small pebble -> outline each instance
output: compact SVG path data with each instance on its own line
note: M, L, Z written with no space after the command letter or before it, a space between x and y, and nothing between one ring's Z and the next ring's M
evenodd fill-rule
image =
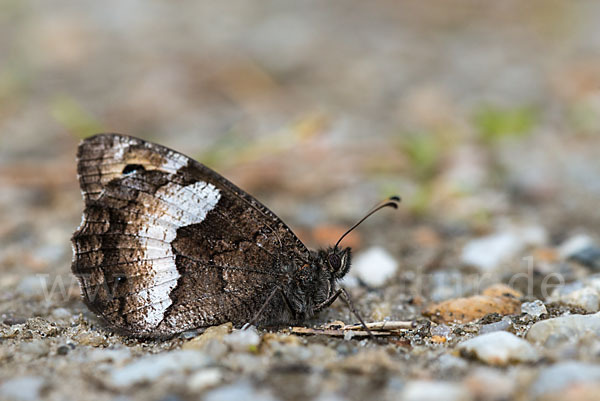
M555 345L562 342L569 341L576 341L583 336L594 333L600 337L600 312L592 315L571 315L558 317L537 322L529 329L526 337L528 341L544 344L548 346Z
M523 295L515 290L503 284L495 284L484 290L482 294L464 298L457 298L441 302L430 306L423 311L423 315L431 317L432 321L450 323L454 322L465 323L479 319L489 314L494 313L505 315L515 314L520 312L520 301L517 299Z
M215 360L219 360L220 359L229 353L229 348L222 340L214 339L210 339L202 349L202 351Z
M513 399L517 384L514 371L502 371L487 367L479 367L470 372L463 382L468 389L470 393L474 395L477 400L508 400Z
M69 346L65 345L62 345L58 347L56 353L57 351L57 355L67 355L71 349Z
M241 330L236 330L229 334L224 337L223 338L224 343L228 345L235 351L241 351L239 352L248 351L252 351L256 349L260 343L261 339L255 327L252 326L248 328Z
M385 284L387 280L394 276L398 268L398 263L392 255L382 247L373 247L361 253L354 258L350 274L355 276L370 287L379 287Z
M178 337L183 340L192 340L190 339L197 338L201 333L197 330L189 330L182 333L180 333Z
M16 286L16 292L26 297L40 297L49 292L47 287L48 275L43 275L33 275L27 276Z
M552 293L548 300L552 302L562 302L571 305L578 306L591 313L600 311L600 275L593 275L582 280L571 283L561 287L556 288Z
M466 389L461 385L457 383L437 381L414 380L407 383L401 393L401 399L404 401L465 401L473 399Z
M139 383L152 382L165 375L176 372L178 375L190 370L206 367L212 360L203 353L198 351L190 350L175 350L156 354L144 356L120 368L115 369L111 371L107 379L108 384L112 387L121 388L125 388Z
M27 354L38 357L44 356L49 353L49 347L47 343L43 340L33 340L33 341L21 343L19 348L22 353Z
M72 313L68 310L64 308L55 308L51 313L52 317L59 320L68 320L72 317Z
M444 324L442 324L435 326L431 327L430 332L431 336L440 336L448 338L451 334L452 332L452 328Z
M499 321L494 323L486 324L481 326L479 332L480 335L498 331L504 331L510 328L512 325L511 319L508 317L504 317Z
M524 340L511 333L503 331L498 331L487 334L484 334L465 341L458 345L458 349L463 355L474 356L481 361L491 365L504 366L510 363L533 362L539 359L539 355L533 346Z
M192 349L201 350L205 348L207 344L213 340L222 341L223 337L232 332L232 323L226 323L218 326L213 326L208 328L201 334L190 340L186 342L182 345L182 349Z
M484 237L472 240L464 246L461 257L463 263L467 265L476 267L483 271L489 271L499 267L503 263L509 262L513 259L528 246L536 245L540 246L546 242L547 234L543 227L535 226L517 227L506 229Z
M600 379L600 365L571 361L561 362L542 369L531 389L532 395L537 396L559 392L569 387L580 385L586 383L597 383Z
M580 264L596 271L600 271L600 248L596 246L590 246L579 251L571 255L569 259L574 261Z
M440 369L443 373L450 374L462 374L466 370L467 370L469 365L467 361L459 357L447 353L441 355L437 360L438 365Z
M539 317L544 314L547 314L547 310L544 304L541 300L536 300L532 302L526 302L521 304L521 312L529 315L535 317Z
M108 341L105 335L98 332L83 332L78 335L75 338L80 345L87 345L95 347L104 346L108 345Z
M277 399L266 389L255 389L247 380L242 380L235 383L211 390L206 393L203 398L204 401L238 401L242 400L265 401L276 401Z
M263 358L253 353L238 352L240 353L230 352L227 356L220 361L222 364L230 370L249 375L266 368L267 361Z
M22 317L9 317L5 319L4 319L3 323L9 326L24 324L27 320L26 318Z
M582 234L578 234L568 239L561 244L558 249L559 255L564 259L569 259L574 255L587 249L595 246L594 240L590 236Z
M215 386L219 384L224 380L224 376L221 370L217 368L210 368L201 370L195 373L187 380L187 384L188 388L192 391L199 392Z
M44 384L44 378L37 376L21 376L4 381L0 386L0 398L2 399L18 401L34 401L40 399L40 394Z

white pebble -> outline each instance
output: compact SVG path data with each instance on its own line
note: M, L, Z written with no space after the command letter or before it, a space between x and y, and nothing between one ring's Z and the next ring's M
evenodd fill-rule
M592 315L569 315L545 320L535 323L529 330L527 334L527 340L538 343L542 343L548 345L553 345L565 341L576 341L583 336L594 333L600 337L600 312Z
M208 388L213 387L221 383L224 379L223 374L220 369L216 368L207 368L199 371L193 374L189 379L187 383L188 387L191 391L202 391Z
M59 308L55 308L51 313L52 317L59 320L69 320L73 315L70 311L64 308L60 307Z
M464 246L461 257L462 262L467 265L476 267L483 271L489 271L498 267L503 263L512 262L511 259L516 257L528 246L545 244L547 235L546 232L542 227L534 226L529 227L517 227L498 232L487 236L470 241Z
M480 335L486 334L498 331L504 331L511 327L512 323L510 317L504 316L500 321L488 324L483 325L480 327L479 334Z
M240 330L236 330L229 334L224 337L223 341L228 345L235 351L250 351L256 347L260 344L261 339L255 327L252 326L248 328Z
M167 374L175 372L182 372L196 369L204 367L211 363L211 359L201 352L193 350L176 350L157 354L144 356L120 368L113 370L108 378L108 384L113 387L122 388L131 386L140 383L151 382Z
M535 317L539 317L543 314L547 314L547 310L543 302L539 300L536 300L532 302L525 302L521 304L521 312L526 313L531 316Z
M351 274L357 277L371 287L379 287L385 284L387 280L394 276L398 268L398 263L386 250L380 247L373 247L356 256L353 261L351 270Z
M49 352L49 346L45 341L41 340L34 340L29 342L24 342L20 344L20 352L38 357L47 355Z
M458 349L476 357L480 360L491 365L496 365L503 366L510 363L525 362L533 362L539 359L539 355L533 346L526 341L508 332L500 331L490 333L481 335L463 342L458 345Z
M456 383L435 381L415 380L407 383L402 392L401 400L406 401L462 401L471 400L472 398L466 388Z
M562 302L571 305L578 306L586 310L586 312L598 312L600 309L600 275L594 275L584 279L555 289L552 293L548 300L552 302Z

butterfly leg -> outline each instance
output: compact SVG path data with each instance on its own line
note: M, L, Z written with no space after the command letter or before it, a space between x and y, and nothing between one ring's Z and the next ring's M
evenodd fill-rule
M362 318L358 312L355 308L349 295L345 288L341 287L326 300L320 304L315 308L318 311L323 309L329 306L339 297L343 299L353 314L359 321L365 330L373 340L374 337L371 331L367 326Z
M282 296L287 307L291 313L294 320L296 319L297 315L292 306L289 300L283 291L280 287L276 287L272 292L267 298L258 312L254 316L251 321L245 324L242 329L248 328L256 323L265 309L277 292L280 292Z

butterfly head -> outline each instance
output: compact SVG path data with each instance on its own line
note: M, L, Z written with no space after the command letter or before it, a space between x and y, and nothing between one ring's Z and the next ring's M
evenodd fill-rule
M324 264L332 279L341 279L348 273L351 263L351 249L348 247L344 248L338 247L344 238L365 220L378 211L384 208L389 207L398 208L398 204L401 199L397 196L392 196L374 207L361 219L342 235L334 246L329 248L327 251L321 251L321 258L324 259Z
M346 275L349 270L351 263L351 249L348 247L341 249L337 247L332 247L327 250L325 258L325 264L332 277L336 279L340 279Z

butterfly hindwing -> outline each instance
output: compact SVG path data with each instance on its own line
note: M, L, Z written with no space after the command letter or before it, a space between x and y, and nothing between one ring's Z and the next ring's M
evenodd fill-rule
M112 326L131 335L154 337L171 335L189 329L232 321L237 324L250 320L274 289L285 280L297 257L308 257L308 251L286 225L262 204L204 165L170 149L135 138L116 134L100 134L83 141L78 150L78 174L85 205L82 222L73 236L74 257L72 270L79 279L85 302Z

